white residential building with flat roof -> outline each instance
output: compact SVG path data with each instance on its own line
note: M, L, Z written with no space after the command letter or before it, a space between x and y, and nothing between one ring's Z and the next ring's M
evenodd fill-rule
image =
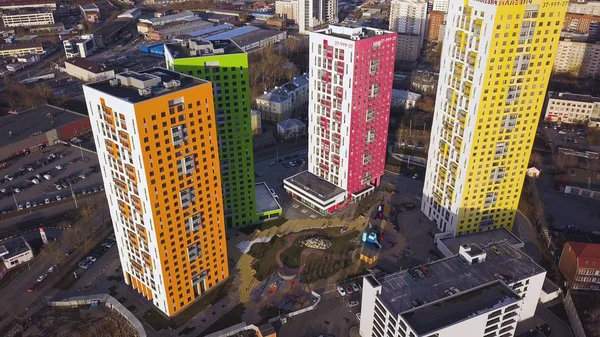
M534 315L545 279L546 271L528 256L506 243L499 243L494 245L478 246L474 244L464 244L460 246L458 254L414 268L381 277L371 275L364 277L361 307L360 336L403 337L408 336L421 337L475 337L492 336L513 337L518 323Z
M391 106L394 107L402 107L405 109L410 109L416 106L416 102L420 99L421 95L420 94L405 90L392 89L392 93Z
M19 10L7 11L1 14L2 21L5 27L27 27L49 25L53 25L55 22L53 13L51 9L25 10Z
M277 0L275 3L275 13L280 15L283 18L296 22L298 18L298 0Z
M79 37L74 37L63 41L63 46L65 51L65 55L67 59L77 57L85 58L92 54L96 50L96 46L93 33L89 35L82 35Z
M545 120L549 121L573 124L586 124L592 119L596 119L600 118L600 97L595 97L588 95L583 95L567 93L549 92L544 117Z
M427 16L427 2L424 0L392 0L390 9L389 30L398 32L396 54L396 59L400 61L408 61L412 62L417 60L421 50L426 30Z

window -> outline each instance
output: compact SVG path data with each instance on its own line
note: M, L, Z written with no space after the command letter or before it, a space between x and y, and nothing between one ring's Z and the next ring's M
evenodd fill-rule
M201 217L200 213L191 216L188 220L187 226L186 233L196 232L196 231L200 230L202 224L201 223Z
M171 128L173 145L176 146L180 146L182 142L187 142L188 137L187 132L187 126L184 124L182 124Z
M188 175L193 173L195 166L195 160L194 162L195 157L194 155L190 155L178 160L177 165L179 175L183 175L184 174Z
M505 175L505 168L496 168L492 171L491 175L490 180L494 182L500 182L504 179Z
M490 192L486 194L486 197L484 203L484 208L486 208L493 207L496 203L498 195L498 193L496 192Z
M379 84L372 84L370 87L369 93L369 97L372 98L374 98L378 96L379 92Z
M508 115L504 115L502 118L501 125L501 130L504 131L511 131L516 127L518 116L518 114L512 114Z
M503 158L507 154L508 150L508 142L498 142L496 145L495 153L494 158L497 159Z
M371 108L372 109L368 109L366 113L366 122L368 123L374 121L375 109Z
M196 258L201 257L201 250L198 243L195 243L187 248L188 252L188 259L191 263L192 262L196 260Z
M195 188L192 187L185 189L180 192L180 199L182 208L186 208L189 207L190 203L195 202L195 198L196 198L194 189Z

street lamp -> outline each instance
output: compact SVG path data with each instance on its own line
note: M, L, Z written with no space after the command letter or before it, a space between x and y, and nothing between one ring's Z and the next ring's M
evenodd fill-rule
M76 195L73 190L72 188L71 179L68 179L69 185L71 192L75 205L76 209L78 208L77 200L76 199Z
M11 188L11 192L16 206L17 212L19 209L18 203L16 197L14 193L14 189Z

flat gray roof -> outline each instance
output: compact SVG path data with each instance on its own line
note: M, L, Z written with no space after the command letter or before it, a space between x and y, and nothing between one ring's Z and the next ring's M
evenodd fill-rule
M30 137L38 135L82 119L88 118L87 116L66 109L60 108L50 105L43 105L38 107L23 111L17 114L10 114L4 117L0 118L0 147L19 142Z
M441 301L420 307L401 315L404 319L418 335L424 335L472 317L484 314L493 310L518 302L520 298L514 291L499 281L491 283L454 296L449 297Z
M28 244L26 240L23 236L4 242L0 248L0 253L4 254L0 256L4 259L9 259L13 257L21 254L27 251L31 250L31 248Z
M263 182L255 184L256 206L256 213L260 214L272 211L281 210L281 206L279 204L271 194L267 185Z
M308 171L304 171L286 179L289 184L320 200L325 201L330 199L342 193L345 193L345 190L319 177Z
M500 254L493 253L491 246L481 248L486 254L486 261L470 265L464 263L458 255L435 261L424 265L429 269L430 277L413 279L406 270L401 271L381 278L377 280L382 286L382 292L378 297L390 311L396 314L401 314L412 309L411 302L416 300L431 303L447 297L443 291L453 287L464 292L498 280L495 274L499 274L507 278L509 282L524 279L546 271L528 256L506 243L500 243L495 245Z
M85 85L110 95L132 103L136 103L156 98L161 96L196 86L197 85L206 84L210 82L189 76L162 68L153 68L137 72L141 76L137 76L134 72L129 72L127 76L134 77L142 77L143 80L145 74L149 74L161 77L161 83L168 82L172 80L176 80L180 81L180 86L168 89L161 86L155 87L152 88L152 95L148 96L143 96L139 94L138 88L131 86L120 85L112 86L109 82L109 80L105 80Z
M514 248L522 248L525 244L511 232L504 228L474 233L465 235L455 236L439 239L453 254L458 254L460 245L476 243L479 247L483 247L499 243L506 243L510 245Z

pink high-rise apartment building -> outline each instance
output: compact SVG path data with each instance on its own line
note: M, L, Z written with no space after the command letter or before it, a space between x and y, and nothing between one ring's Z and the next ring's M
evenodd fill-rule
M373 28L332 25L328 28L310 33L309 123L308 170L283 180L287 192L297 199L323 214L330 213L350 202L358 200L372 192L379 184L384 171L396 43L396 33Z

